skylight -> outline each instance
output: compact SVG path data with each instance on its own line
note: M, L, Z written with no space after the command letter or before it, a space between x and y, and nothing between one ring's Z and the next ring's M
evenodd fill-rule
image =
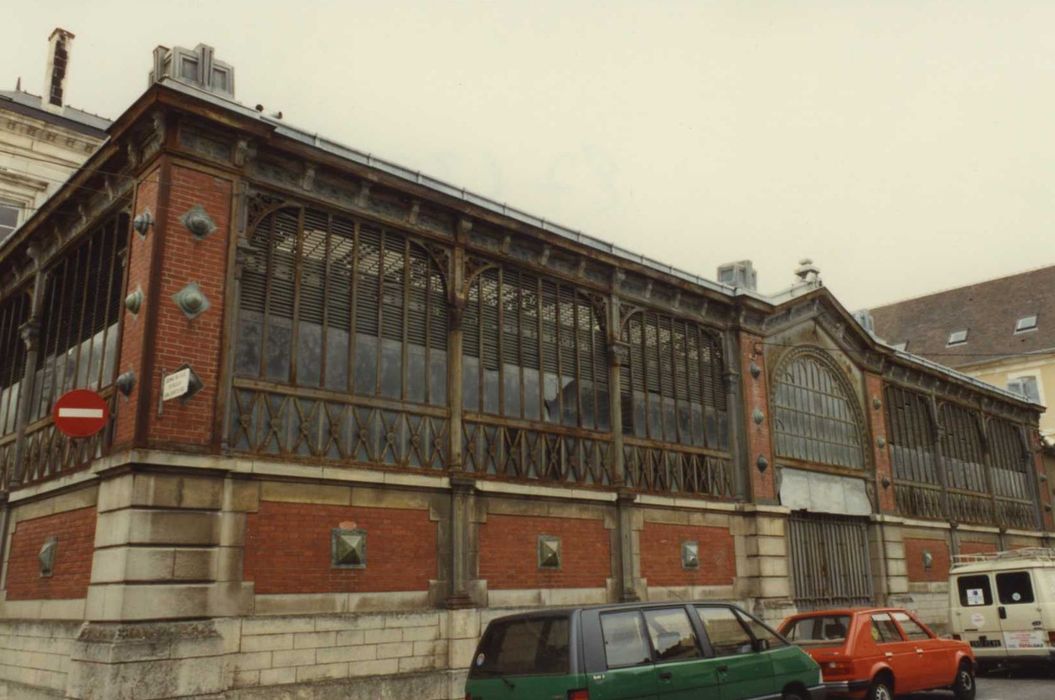
M958 345L966 343L968 334L968 330L958 330L950 333L947 343L948 346Z
M1036 314L1020 317L1015 324L1015 333L1019 333L1034 330L1036 330L1038 318Z

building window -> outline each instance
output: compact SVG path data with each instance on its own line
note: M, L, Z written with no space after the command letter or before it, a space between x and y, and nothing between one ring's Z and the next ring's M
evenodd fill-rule
M1038 381L1036 376L1023 376L1010 379L1007 384L1007 389L1011 392L1017 394L1034 403L1041 404L1041 399Z
M0 241L3 241L6 237L12 233L19 223L19 216L21 208L13 204L5 202L0 202Z
M1038 318L1036 314L1020 317L1015 324L1015 333L1019 333L1037 330L1037 322Z
M947 343L947 346L952 346L966 343L968 334L968 330L958 330L950 333Z

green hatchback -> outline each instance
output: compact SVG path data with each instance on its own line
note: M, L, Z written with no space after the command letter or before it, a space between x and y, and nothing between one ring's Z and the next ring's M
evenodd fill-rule
M498 618L489 623L473 658L466 686L466 700L819 700L825 696L819 667L806 653L736 606L712 603L667 603L629 604L538 611Z

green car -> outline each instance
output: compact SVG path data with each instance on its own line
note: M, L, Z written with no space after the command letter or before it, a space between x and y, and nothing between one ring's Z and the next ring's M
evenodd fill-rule
M470 668L466 688L466 700L816 700L824 698L820 668L806 653L742 610L726 603L664 603L612 605L537 611L494 619L488 626L478 646Z

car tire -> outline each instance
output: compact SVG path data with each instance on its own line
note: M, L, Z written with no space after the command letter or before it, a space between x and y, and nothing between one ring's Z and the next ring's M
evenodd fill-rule
M782 700L805 700L804 696L800 692L796 691L788 691L782 696Z
M965 662L960 664L953 687L954 697L958 700L974 700L976 692L975 676L970 664Z
M866 700L894 700L894 695L889 680L885 678L875 678L869 688L866 696Z

